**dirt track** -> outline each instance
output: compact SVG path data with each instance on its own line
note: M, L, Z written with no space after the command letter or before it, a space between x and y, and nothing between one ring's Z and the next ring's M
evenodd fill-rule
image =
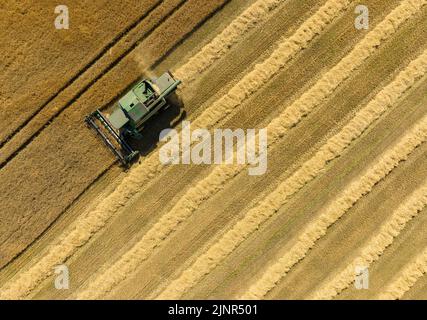
M131 0L100 14L106 27L85 24L86 15L72 21L82 27L58 42L55 28L46 35L45 43L36 39L45 26L41 20L26 47L12 40L28 22L2 35L14 45L0 50L6 52L6 71L1 78L5 115L2 121L0 160L0 233L0 298L284 298L424 298L426 263L421 249L427 246L425 235L425 201L407 213L408 219L387 243L377 248L379 256L368 263L372 277L370 290L354 290L351 269L361 256L361 248L370 248L382 225L404 210L398 206L412 196L425 197L422 185L427 176L425 133L411 133L427 114L427 60L427 0L366 0L371 15L369 31L359 31L354 28L354 2L345 0L220 0L205 2L201 0L146 2L137 9ZM143 74L161 73L168 68L185 80L179 92L188 118L199 127L256 128L269 127L268 172L262 176L248 176L244 167L183 165L164 167L159 163L155 142L157 130L169 123L166 117L154 126L149 152L127 172L121 172L110 153L82 123L84 116L98 107L107 107ZM72 290L56 291L52 284L54 266L66 262L72 276ZM37 82L36 95L29 99L27 85ZM404 274L418 273L415 283L409 283ZM43 6L39 11L22 13L36 17L45 15ZM30 101L25 111L9 106ZM18 14L4 10L6 20ZM66 56L57 55L55 50L69 50ZM46 54L47 42L57 48ZM98 33L86 31L93 27Z

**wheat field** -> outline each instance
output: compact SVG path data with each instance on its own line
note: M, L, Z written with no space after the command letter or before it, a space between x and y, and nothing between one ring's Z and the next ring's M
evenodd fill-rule
M369 10L369 28L355 28L358 2L350 0L176 0L112 1L111 8L99 10L102 1L69 5L76 17L68 30L55 31L51 19L55 3L49 0L42 3L5 4L0 13L10 27L2 26L3 52L0 99L2 111L0 139L0 299L427 299L427 0L367 0L363 3ZM168 70L182 82L177 92L182 105L180 113L196 129L212 132L218 128L266 130L267 171L261 175L248 175L249 163L199 165L195 163L166 165L159 160L164 142L157 140L160 130L173 126L178 134L186 131L177 115L172 121L161 113L155 117L146 138L147 150L125 171L102 143L84 124L84 117L96 109L108 110L139 78L159 75ZM56 266L66 265L70 275L70 290L55 289ZM369 288L360 289L357 285L359 267L369 270ZM230 161L243 149L236 145ZM253 141L262 141L258 132Z

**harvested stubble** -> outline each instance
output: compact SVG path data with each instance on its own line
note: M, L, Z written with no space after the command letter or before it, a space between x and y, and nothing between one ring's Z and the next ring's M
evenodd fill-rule
M410 64L365 107L359 111L347 125L321 147L311 159L306 162L290 177L280 184L276 190L256 207L252 209L215 244L163 292L160 298L178 298L214 268L254 231L288 201L290 197L321 173L329 162L340 155L389 109L395 106L401 96L420 78L427 72L427 50ZM187 211L194 210L194 203L188 202ZM175 208L176 212L180 212L179 208Z
M235 85L230 89L228 93L216 101L199 117L194 122L194 126L202 128L210 127L224 118L232 112L240 105L261 88L284 68L287 63L296 56L296 54L308 46L313 39L324 31L326 27L339 17L348 6L351 0L328 0L315 14L308 19L298 28L294 34L278 43L277 47L271 55L262 62L258 64Z
M6 24L4 28L0 27L2 43L8 45L2 45L2 73L0 79L0 96L5 100L1 105L2 115L0 119L0 145L6 141L16 129L21 126L57 92L71 84L74 77L80 74L91 61L111 43L111 39L117 39L123 32L125 28L139 19L160 2L159 0L149 0L137 3L133 1L125 0L120 2L111 3L107 6L103 5L104 1L77 2L73 4L73 15L70 29L66 31L66 35L60 34L53 26L48 28L53 22L53 11L54 5L47 5L38 1L32 4L19 4L20 10L17 10L15 1L2 1L2 21ZM115 12L122 12L118 16Z
M138 71L134 67L134 53L124 58L120 63L101 79L85 94L84 98L78 100L73 108L69 108L45 129L41 133L37 138L14 159L14 163L7 166L2 170L4 187L8 188L23 177L22 168L18 171L19 165L32 166L31 175L26 174L27 181L26 190L19 193L22 205L13 207L19 218L25 213L25 219L35 219L36 214L43 214L43 224L48 218L53 219L86 187L106 168L112 163L112 158L108 157L108 151L94 139L93 133L88 130L81 130L82 115L90 112L94 105L102 105L106 99L111 99L110 93L114 96L114 90L120 90L121 83L129 84L136 79ZM43 280L51 274L54 266L64 261L74 253L77 248L85 244L95 232L101 229L112 215L108 204L104 203L105 207L99 207L97 212L78 218L51 247L35 265L17 275L1 288L3 294L12 298L18 298L26 296ZM125 183L119 192L108 199L117 205L111 209L115 212L127 203L126 187ZM40 153L40 148L52 154L50 166L45 166L46 156ZM48 214L36 207L40 204L50 208ZM67 130L58 130L55 135L50 133L57 128L66 126ZM170 39L175 43L185 35L180 34L178 38ZM141 185L145 184L153 175L149 175ZM36 205L30 200L36 194ZM49 183L50 188L47 188L47 183L41 184L40 179ZM103 151L107 155L100 160L100 155ZM91 143L81 145L81 141L90 141ZM139 183L138 178L133 176L134 183ZM20 220L16 225L20 226L25 223ZM137 192L141 187L137 187L131 192ZM56 145L62 146L59 152ZM114 81L116 76L121 81ZM31 227L38 227L35 222ZM45 174L51 177L44 179ZM9 248L11 252L15 244ZM189 15L195 16L190 10ZM57 179L51 179L53 174ZM95 87L103 89L97 91ZM193 9L199 12L194 5Z
M383 179L403 161L405 161L412 152L427 139L427 114L406 133L390 148L383 153L366 171L349 184L330 204L326 206L312 222L308 224L298 237L288 251L272 265L266 269L260 279L254 283L242 297L248 299L261 299L276 286L279 281L290 271L292 267L305 257L310 249L314 246L317 241L327 233L328 228L353 207L362 197L371 192L374 186Z
M343 290L347 288L350 284L354 282L355 274L354 274L356 266L364 266L369 267L373 262L377 261L386 249L392 244L394 240L406 226L408 222L417 216L427 204L427 181L423 181L425 182L416 190L394 211L390 217L380 228L377 234L374 235L360 251L360 255L356 258L343 270L336 275L331 279L327 280L326 284L322 286L311 295L310 299L331 299L337 295Z
M188 62L175 72L175 76L183 81L184 85L187 85L196 79L196 77L207 69L216 61L225 55L234 45L240 41L242 36L243 36L256 26L267 20L270 13L287 0L257 0L240 15L234 20L219 34L199 52L197 54L190 58Z
M288 39L284 39L270 57L258 65L228 92L228 94L218 100L193 121L192 127L211 127L218 122L259 89L284 67L286 63L308 44L313 38L324 30L328 24L338 17L350 1L342 1L330 0L311 17ZM186 209L179 211L173 210L167 214L129 251L115 264L103 274L99 275L92 281L87 289L79 293L77 297L83 299L96 297L109 291L116 285L125 279L127 275L135 270L141 261L145 260L151 253L169 234L175 230L178 224L188 217L187 209L192 205L195 209L203 199L198 192L203 189L202 194L214 194L222 187L224 181L229 179L235 174L224 171L209 176L209 180L195 188L190 190L187 196L194 200L194 204L185 203ZM159 164L152 168L151 175L155 174L154 170L159 171L163 167Z

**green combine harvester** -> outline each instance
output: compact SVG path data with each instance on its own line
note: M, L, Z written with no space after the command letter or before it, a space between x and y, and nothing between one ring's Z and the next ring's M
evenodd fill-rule
M95 130L105 143L114 153L124 166L128 166L131 161L138 157L139 151L133 150L127 141L129 137L140 139L144 138L141 132L147 120L164 108L168 107L168 103L167 99L177 88L181 81L175 80L171 73L167 72L158 78L149 79L144 79L138 83L118 101L113 112L109 115L105 115L99 110L97 110L85 118L86 123Z

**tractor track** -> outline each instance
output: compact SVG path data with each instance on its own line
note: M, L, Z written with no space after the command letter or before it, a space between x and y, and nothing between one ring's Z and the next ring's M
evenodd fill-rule
M170 48L165 52L158 58L151 62L150 68L154 69L154 68L158 67L161 62L177 48L199 29L203 24L211 18L218 12L224 8L231 0L223 0L223 3L214 10L212 11L201 20L187 33L177 42Z
M177 5L166 15L154 25L121 54L100 73L82 88L66 103L44 121L44 125L40 126L37 130L23 140L15 150L9 151L9 155L4 156L3 152L0 158L0 170L12 160L27 146L53 121L59 116L69 107L72 105L85 93L111 70L115 67L144 40L165 21L184 5L187 0L179 0ZM28 121L17 130L8 140L3 142L0 148L4 147L8 141L12 142L13 136L17 134L26 126L51 102L64 90L76 80L81 75L88 70L116 44L134 29L138 27L151 13L161 5L160 1L151 11L140 18L129 28L127 28L125 33L116 41L111 43L96 60L95 60L86 68L73 80L37 111L32 117L28 118ZM110 105L122 95L126 90L126 89L118 93L99 109L104 109Z
M220 0L212 3L210 8L215 12L218 12L218 8L223 8L224 4L229 2L229 0ZM26 145L27 147L30 143L32 141L46 129L53 121L50 121L48 125L41 128L37 131L37 135L34 135L31 141L27 141ZM156 21L156 26L151 28L150 34L159 26L164 22L166 18L162 18L160 22ZM187 6L186 10L187 14L191 12L191 10L195 10L194 4L197 3L197 0L192 2L192 6ZM120 62L120 61L126 54L121 53L121 58L116 60L116 64ZM179 1L182 5L179 7L183 9L183 4L188 3L188 1L183 1L181 0ZM179 8L174 8L173 13L169 12L168 16L170 16L179 9ZM55 117L56 119L62 112L66 110L64 108L61 112L57 113ZM14 154L15 158L21 152L15 152ZM106 165L110 166L115 161L113 160ZM198 18L198 16L194 16L190 22ZM4 168L6 164L11 162L6 162L8 163L3 163L2 168ZM199 23L197 23L197 29L202 25ZM191 28L191 29L195 28L194 22ZM25 149L24 147L21 147L20 150L21 151ZM109 70L115 70L110 66ZM116 94L115 97L117 98L120 94ZM137 47L137 44L134 44L133 47ZM132 48L126 50L130 52ZM103 76L98 76L98 80ZM108 103L103 105L104 107L108 105ZM88 187L85 184L83 187L84 188ZM186 26L187 30L190 26ZM28 215L27 220L30 219ZM208 8L209 10L209 6L205 11L205 13ZM93 185L93 182L89 183ZM147 38L147 35L144 36ZM106 72L102 73L105 74ZM80 195L80 189L79 192Z
M81 69L56 92L52 95L26 119L0 142L0 149L10 140L38 114L49 104L64 91L67 87L71 85L79 78L99 60L118 42L124 37L133 29L139 24L152 12L162 3L162 0L159 0L151 6L145 13L118 34L105 46L100 51L92 60Z
M200 27L202 25L199 23L198 22L197 27ZM220 7L219 8L221 8L223 8L221 7L225 4L224 3L223 1L223 5ZM218 8L218 6L216 11L215 9L215 13L218 9ZM193 32L195 31L193 30L192 30ZM226 2L228 2L227 0ZM194 29L194 28L193 27L193 29Z

